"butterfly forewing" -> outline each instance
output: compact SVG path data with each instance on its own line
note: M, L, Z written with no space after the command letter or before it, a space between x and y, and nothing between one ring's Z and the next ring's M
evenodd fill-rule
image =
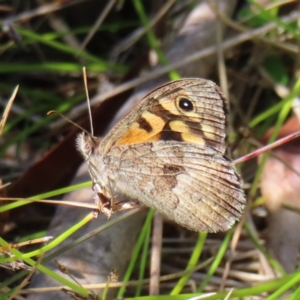
M105 142L105 153L114 145L118 146L164 140L168 140L183 141L208 146L213 148L221 153L225 153L226 125L226 116L225 114L227 105L225 100L218 88L213 82L201 79L192 78L180 80L166 84L149 93L138 106L133 109L128 115L115 126L114 136L108 136Z

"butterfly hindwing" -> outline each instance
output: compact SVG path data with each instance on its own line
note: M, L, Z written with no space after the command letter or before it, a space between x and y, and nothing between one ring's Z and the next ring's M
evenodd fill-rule
M223 231L231 227L236 220L240 218L245 202L244 193L240 186L240 179L236 173L232 162L213 149L190 144L173 141L160 141L141 145L132 145L117 147L109 153L109 161L114 163L109 167L113 170L116 165L118 169L115 173L116 177L114 183L120 192L140 201L146 205L154 208L183 226L193 230L210 232Z

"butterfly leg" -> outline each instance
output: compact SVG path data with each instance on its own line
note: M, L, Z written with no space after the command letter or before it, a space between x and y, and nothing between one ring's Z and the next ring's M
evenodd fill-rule
M114 197L104 195L104 191L103 191L98 183L94 182L92 188L95 194L94 193L94 198L95 202L98 206L99 213L102 213L107 216L108 219L110 219L111 215L116 212L135 209L136 208L140 208L144 206L139 201L133 200L127 201L129 200L119 201L114 202Z
M96 204L98 205L99 213L102 213L107 216L107 217L109 220L113 212L113 202L111 198L104 195L100 186L98 183L94 182L92 188L95 194L94 195L94 199Z
M144 205L139 202L134 200L128 201L124 200L126 201L121 201L115 202L114 207L114 212L117 212L127 210L132 210L132 209L144 207Z

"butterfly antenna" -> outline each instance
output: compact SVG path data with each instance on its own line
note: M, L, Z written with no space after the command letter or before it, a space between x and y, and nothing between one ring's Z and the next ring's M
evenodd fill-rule
M68 122L72 124L84 132L89 136L92 135L89 132L79 125L74 122L68 118L64 116L64 115L57 111L53 110L51 111L50 111L46 114L49 115L54 114L54 113L59 115L60 116Z
M72 124L84 132L89 136L93 137L94 136L93 131L92 117L91 110L90 102L87 85L87 78L86 69L87 68L83 67L83 73L84 83L87 99L88 105L88 109L90 122L91 128L91 132L89 132L82 127L71 120L63 115L59 112L54 110L48 112L47 115L50 115L54 113L59 115L68 122Z
M87 68L83 67L83 76L85 89L87 100L88 110L90 122L91 130L91 136L94 136L93 127L92 117L90 101L89 96L87 82L87 76L86 69Z

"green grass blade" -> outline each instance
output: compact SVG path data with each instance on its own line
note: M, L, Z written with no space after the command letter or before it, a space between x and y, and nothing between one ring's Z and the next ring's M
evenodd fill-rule
M137 13L142 23L147 29L148 26L148 29L146 35L150 46L156 53L158 57L159 62L163 65L167 65L168 61L164 53L161 49L159 45L159 43L152 29L149 25L150 23L145 12L143 4L141 0L133 0L133 3ZM173 70L169 72L169 76L171 80L181 79L180 78L182 77L174 70Z
M209 270L208 271L206 276L197 290L197 292L202 293L206 285L209 281L215 272L220 263L224 256L228 247L229 243L233 233L233 229L232 229L228 231L222 244L211 266Z
M149 212L137 242L133 252L132 258L129 265L123 280L124 282L128 282L130 278L132 273L140 251L147 235L147 229L148 231L155 211L156 210L152 209ZM126 287L121 287L118 293L118 297L123 297Z
M186 270L188 270L195 267L197 264L201 255L206 239L208 233L200 232L197 241L190 259L187 266ZM190 278L191 274L187 274L181 278L180 279L171 292L170 295L178 295L182 290L189 278Z

